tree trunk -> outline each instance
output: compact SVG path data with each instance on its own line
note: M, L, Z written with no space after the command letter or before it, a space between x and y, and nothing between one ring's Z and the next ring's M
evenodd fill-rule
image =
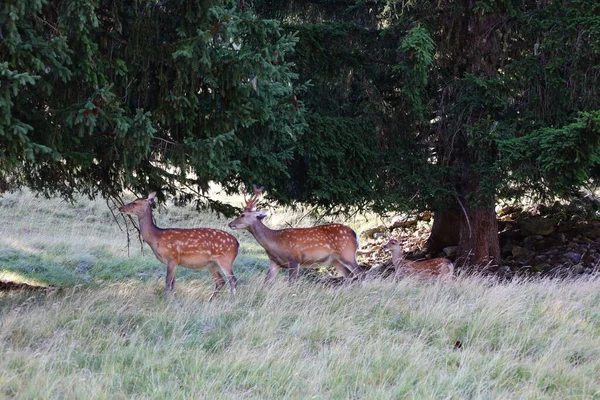
M482 267L489 265L497 265L501 262L499 240L494 197L485 202L466 201L463 195L459 203L457 199L455 206L446 210L435 212L434 221L431 234L427 241L427 252L438 252L448 246L458 246L457 248L455 264L460 267L465 265L469 266ZM464 216L468 216L468 220Z
M464 207L463 220L459 227L459 239L457 251L457 255L455 263L459 266L469 266L482 267L490 265L497 265L501 262L500 255L500 250L497 223L493 198L486 204L476 204L472 205L465 201L462 202ZM465 213L468 217L468 224L464 217Z
M457 203L455 206L444 210L435 211L431 234L426 242L427 253L436 253L442 251L445 247L458 245L460 236L460 232L459 227L463 220L463 213Z

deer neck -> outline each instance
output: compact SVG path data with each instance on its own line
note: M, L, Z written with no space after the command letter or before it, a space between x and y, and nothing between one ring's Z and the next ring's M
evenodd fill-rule
M146 212L138 216L139 223L141 236L146 242L152 246L155 237L159 229L153 222L152 212L149 207Z
M392 261L395 266L400 265L404 263L404 260L405 258L403 250L398 248L392 250Z
M261 221L257 221L255 224L248 226L247 230L251 233L260 245L267 250L272 249L274 245L275 231L265 226Z

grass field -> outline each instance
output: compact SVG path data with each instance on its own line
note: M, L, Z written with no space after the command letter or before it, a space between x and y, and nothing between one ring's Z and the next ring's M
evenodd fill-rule
M206 271L178 270L177 294L168 299L163 298L165 269L146 247L143 253L135 235L128 250L126 233L120 229L105 203L81 201L72 205L56 200L37 199L27 192L4 195L0 200L0 279L55 287L49 291L0 291L0 398L33 399L153 399L172 398L195 399L325 399L437 399L441 398L462 399L600 399L600 279L571 281L535 280L498 283L488 278L462 276L448 284L410 280L395 282L378 280L332 288L304 279L290 287L282 274L273 285L262 287L267 261L263 251L246 232L238 233L243 249L234 266L240 281L236 302L231 302L227 293L208 304L213 282ZM185 208L168 207L154 213L159 226L226 228L226 220ZM283 210L267 220L267 225L312 223L301 215Z

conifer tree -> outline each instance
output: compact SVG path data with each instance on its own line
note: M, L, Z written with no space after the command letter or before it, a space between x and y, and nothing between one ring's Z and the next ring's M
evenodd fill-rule
M323 150L297 149L293 186L304 200L331 208L332 204L367 205L377 210L407 211L434 210L436 215L428 249L438 252L444 246L458 244L458 261L478 264L501 263L494 207L499 199L531 196L541 201L558 196L569 197L591 179L598 162L600 130L600 98L596 89L599 85L600 5L595 1L511 0L407 1L297 0L280 2L260 1L260 13L287 21L287 31L299 31L300 40L294 57L301 79L311 79L312 86L305 96L310 129L303 140L318 143Z
M139 192L154 190L203 194L211 181L222 182L228 190L238 189L240 182L274 179L284 173L291 149L304 126L302 104L295 101L295 74L287 57L297 41L296 35L283 32L278 21L259 19L243 1L193 0L158 2L75 0L5 0L0 7L0 169L5 183L25 184L37 191L71 197L76 191L90 195L115 196L127 188Z

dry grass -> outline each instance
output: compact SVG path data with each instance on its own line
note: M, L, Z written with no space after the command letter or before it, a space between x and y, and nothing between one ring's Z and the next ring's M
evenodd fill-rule
M58 201L37 200L29 194L10 195L0 200L0 273L64 286L59 291L0 291L0 397L25 399L66 398L104 399L111 398L259 399L352 398L386 399L473 398L491 399L548 398L600 398L600 280L594 279L575 281L543 280L500 283L481 277L460 277L448 285L410 280L395 282L375 280L332 289L304 280L290 287L281 276L272 286L262 287L266 260L262 251L246 235L241 235L244 254L235 264L241 279L236 302L230 302L226 295L208 304L212 281L206 272L178 272L178 294L166 301L162 295L164 270L147 249L143 255L135 245L128 256L124 237L102 203L67 206ZM225 226L226 221L180 209L171 208L156 216L160 226Z

